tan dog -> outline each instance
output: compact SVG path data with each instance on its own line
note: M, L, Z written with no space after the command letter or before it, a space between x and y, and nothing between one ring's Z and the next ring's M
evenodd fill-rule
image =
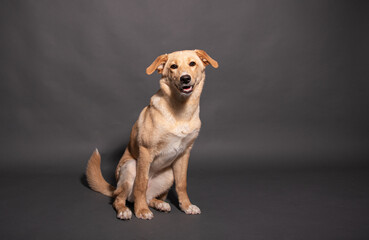
M217 69L218 63L202 50L187 50L161 55L145 70L149 76L156 70L162 75L160 82L160 90L152 97L149 105L143 109L131 132L130 141L116 169L117 188L115 188L106 182L101 173L100 164L101 160L97 149L92 155L88 163L86 174L89 185L92 189L108 196L115 197L113 205L117 212L117 217L121 219L130 219L133 214L126 206L126 200L134 203L134 210L136 217L143 219L153 219L153 213L149 210L149 206L160 211L169 212L171 209L169 204L164 201L171 186L175 182L180 208L187 214L201 214L200 209L191 203L187 194L187 168L191 149L201 127L201 122L199 116L199 102L205 79L205 66L210 65Z

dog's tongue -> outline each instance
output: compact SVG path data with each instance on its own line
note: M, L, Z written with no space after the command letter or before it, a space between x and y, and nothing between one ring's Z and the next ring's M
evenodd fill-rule
M185 92L189 92L192 91L192 86L188 86L190 87L183 88L184 93Z

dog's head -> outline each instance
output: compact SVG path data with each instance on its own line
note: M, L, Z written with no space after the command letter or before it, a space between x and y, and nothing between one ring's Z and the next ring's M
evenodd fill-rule
M169 83L183 96L189 96L193 92L196 87L204 78L204 73L205 67L209 64L215 68L218 68L218 63L208 55L205 51L201 50L187 50L185 51L179 51L168 54L161 55L146 69L146 73L150 75L156 70L164 77L168 79Z

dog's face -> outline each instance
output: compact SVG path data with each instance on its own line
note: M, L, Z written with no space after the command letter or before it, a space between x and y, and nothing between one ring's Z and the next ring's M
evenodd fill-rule
M150 75L156 70L169 80L169 84L178 91L181 95L186 96L192 95L191 94L198 84L198 83L204 79L204 71L206 66L210 64L217 69L218 63L208 55L205 51L201 50L187 50L185 51L179 51L168 54L161 55L147 68L146 72Z
M203 77L202 77L205 67L198 56L192 51L180 51L168 55L168 59L164 67L163 72L163 76L167 77L173 86L175 86L182 95L190 95L195 87Z

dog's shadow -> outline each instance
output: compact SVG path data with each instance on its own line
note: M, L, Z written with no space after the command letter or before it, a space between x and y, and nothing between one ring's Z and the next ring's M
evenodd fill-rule
M105 179L114 186L116 185L115 182L116 182L114 174L115 173L115 169L119 160L123 154L126 148L127 144L124 144L123 147L118 147L111 152L109 153L103 154L104 159L101 161L104 162L104 172L108 172L112 174L103 174ZM170 189L166 200L168 201L178 209L180 210L178 199L177 195L175 191L174 184ZM85 187L90 189L90 188L87 181L86 174L82 173L80 177L80 183ZM127 201L127 207L129 207L132 211L133 209L133 203L131 203ZM113 204L114 198L110 198L109 204Z

